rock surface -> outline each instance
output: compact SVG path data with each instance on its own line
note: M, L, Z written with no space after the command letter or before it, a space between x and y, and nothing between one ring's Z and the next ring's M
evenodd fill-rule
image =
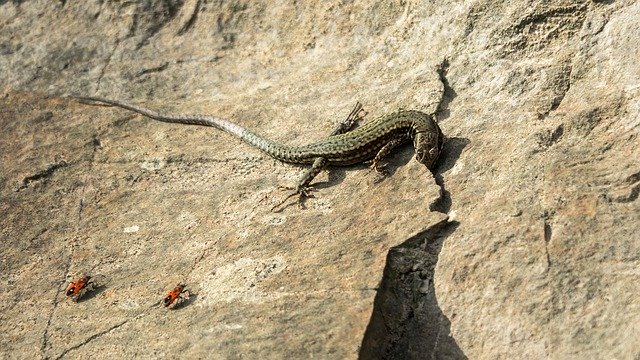
M640 27L640 4L633 1L451 1L432 4L416 1L293 2L289 3L190 0L102 1L62 1L0 1L0 334L0 358L307 358L636 359L640 357L640 201ZM360 100L368 111L367 120L402 107L435 113L448 140L435 175L414 161L411 146L389 157L390 177L381 179L365 165L327 171L316 179L317 194L300 209L290 200L278 213L269 210L288 194L277 187L295 183L301 168L280 163L215 129L159 123L118 109L90 106L65 98L65 94L96 95L125 100L172 113L206 113L228 118L265 136L295 145L323 138ZM69 280L82 273L97 275L103 285L76 304L63 295ZM165 292L183 280L194 294L181 309L169 310L158 305Z

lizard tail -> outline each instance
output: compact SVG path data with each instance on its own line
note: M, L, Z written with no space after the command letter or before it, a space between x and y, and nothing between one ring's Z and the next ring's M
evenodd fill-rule
M292 162L292 158L288 155L292 153L293 148L289 146L264 138L243 127L223 118L213 116L195 115L165 115L152 110L120 101L97 97L85 96L87 97L73 97L81 102L93 105L116 106L137 113L158 121L170 123L193 125L210 126L226 132L259 149L269 155L279 160Z

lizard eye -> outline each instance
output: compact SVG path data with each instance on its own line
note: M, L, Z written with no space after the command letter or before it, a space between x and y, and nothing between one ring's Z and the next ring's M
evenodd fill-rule
M168 296L164 298L163 301L164 306L166 306L170 305L172 301L171 300L171 296Z
M67 296L72 296L74 293L74 288L72 287L68 289L67 288L66 295Z

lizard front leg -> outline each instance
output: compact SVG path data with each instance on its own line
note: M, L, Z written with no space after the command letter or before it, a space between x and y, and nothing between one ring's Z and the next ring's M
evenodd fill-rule
M393 149L402 144L406 142L411 139L409 137L401 136L391 140L382 147L371 162L372 164L372 168L378 173L384 176L387 175L387 171L384 168L384 166L381 166L380 163L384 157L388 155Z

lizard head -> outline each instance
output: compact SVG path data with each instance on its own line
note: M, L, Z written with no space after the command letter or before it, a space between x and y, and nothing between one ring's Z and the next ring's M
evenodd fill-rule
M430 116L427 121L421 124L423 126L416 126L413 140L415 151L415 156L417 161L425 165L429 170L433 169L442 149L444 141L444 137L439 127L433 118Z

